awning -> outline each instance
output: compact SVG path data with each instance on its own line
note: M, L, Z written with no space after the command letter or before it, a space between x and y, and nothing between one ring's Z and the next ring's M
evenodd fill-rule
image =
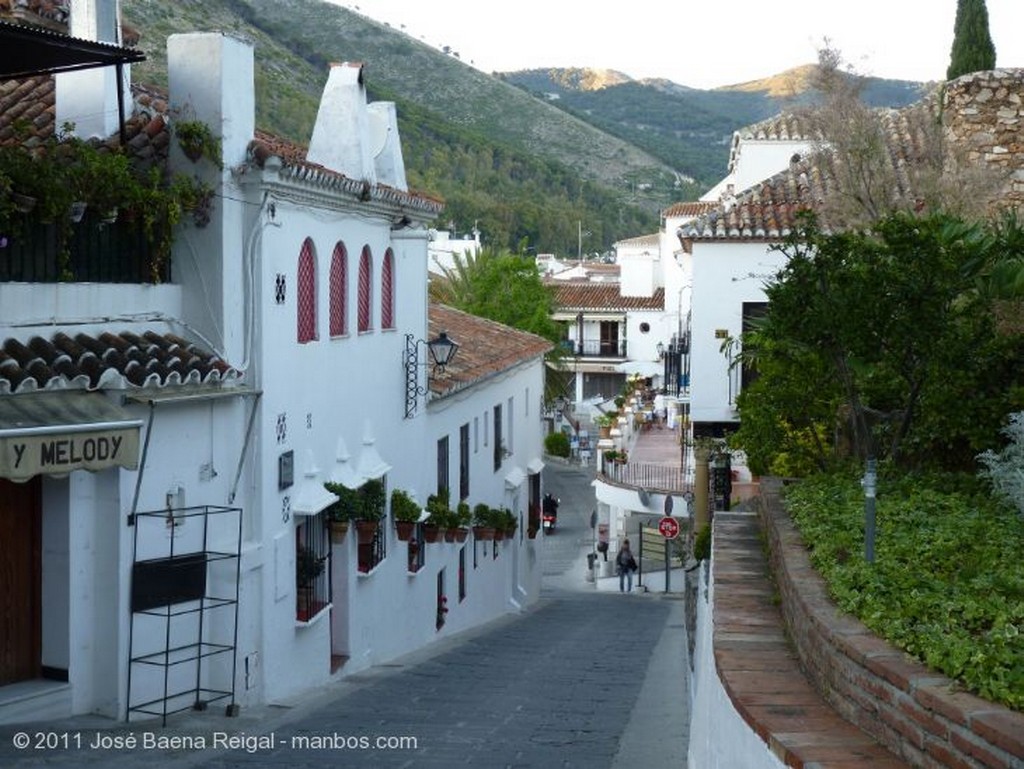
M664 375L664 368L663 364L655 361L633 360L614 365L617 371L631 375L638 375L645 378Z
M117 65L145 60L146 56L142 51L73 37L36 27L0 22L0 78L13 78Z
M331 505L338 501L338 497L326 490L320 476L320 469L316 466L311 449L307 450L304 476L295 495L291 504L291 512L296 515L303 515L312 516L318 514Z
M508 490L513 490L519 487L525 479L525 474L522 469L517 466L515 466L504 478L505 485Z
M118 466L128 469L137 469L139 459L139 435L142 422L108 401L102 394L79 391L64 391L0 396L0 477L22 482L40 474L64 474L81 469L96 471Z

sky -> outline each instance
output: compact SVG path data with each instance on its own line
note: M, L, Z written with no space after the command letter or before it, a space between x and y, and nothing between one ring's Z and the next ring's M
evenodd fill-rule
M486 72L541 68L587 67L617 70L633 78L664 78L685 86L709 88L760 79L801 64L813 63L826 38L858 74L915 81L944 80L950 56L957 0L689 0L631 0L621 3L596 3L591 0L515 0L508 2L453 0L330 0L381 22L435 47L449 46L464 62ZM1024 0L986 0L998 67L1024 67Z

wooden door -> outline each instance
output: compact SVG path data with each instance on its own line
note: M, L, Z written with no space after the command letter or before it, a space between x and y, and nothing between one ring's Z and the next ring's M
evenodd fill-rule
M41 627L41 480L37 477L25 483L16 483L0 479L0 685L38 677L40 669Z

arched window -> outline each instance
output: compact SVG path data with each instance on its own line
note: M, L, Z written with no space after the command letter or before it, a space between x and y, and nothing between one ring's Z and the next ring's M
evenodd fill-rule
M394 309L394 254L391 248L386 251L382 266L381 289L381 329L391 329L395 328Z
M358 282L358 332L363 332L371 330L372 284L372 259L369 247L364 245L360 259Z
M309 342L317 339L317 317L316 262L313 243L308 237L303 243L298 259L297 292L297 340L300 344Z
M329 279L329 332L331 337L342 336L348 332L347 321L348 304L347 299L347 254L344 244L340 242L335 246L332 258Z

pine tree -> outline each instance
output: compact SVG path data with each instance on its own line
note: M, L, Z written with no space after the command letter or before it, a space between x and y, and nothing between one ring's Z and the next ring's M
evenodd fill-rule
M988 15L985 0L958 0L958 5L954 28L954 39L951 51L951 60L947 73L947 79L951 80L967 73L994 69L996 60L996 53L989 31Z

